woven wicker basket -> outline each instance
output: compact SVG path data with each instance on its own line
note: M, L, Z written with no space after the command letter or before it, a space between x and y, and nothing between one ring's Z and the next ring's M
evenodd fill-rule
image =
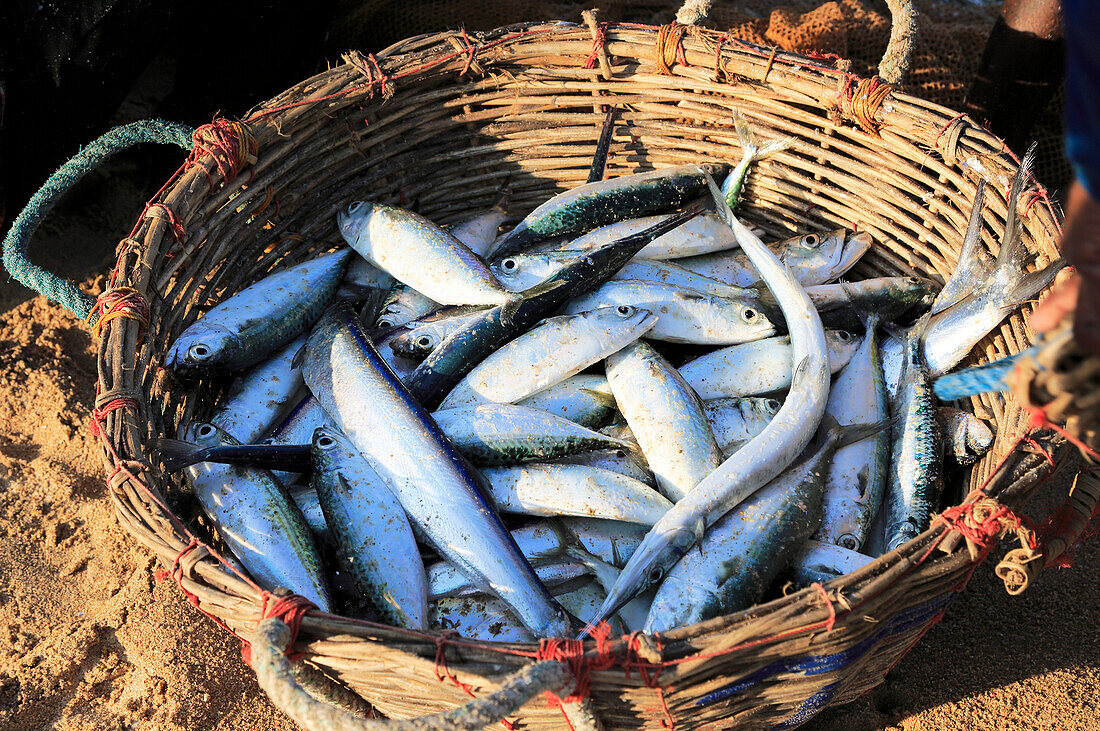
M337 211L358 198L409 205L443 224L491 205L501 184L508 180L517 212L584 181L607 103L621 106L608 172L613 177L653 167L741 157L730 111L739 109L760 138L794 135L796 146L753 168L740 213L775 236L846 226L872 232L876 244L856 270L860 276L915 274L941 278L955 265L977 180L966 164L977 160L994 180L1011 178L1017 163L999 140L956 113L848 74L831 63L755 47L698 27L595 24L539 24L514 26L475 36L454 32L408 39L374 56L348 55L346 63L309 79L256 109L242 125L221 123L196 132L197 151L160 192L121 246L109 291L96 308L102 330L96 419L102 433L110 496L122 524L170 570L199 608L247 638L278 601L226 568L169 510L179 486L163 477L146 445L184 420L207 413L218 394L210 384L178 385L161 367L168 346L202 311L276 268L294 264L341 243L334 225ZM870 689L940 616L991 545L940 525L854 574L742 612L666 633L570 645L503 645L407 631L311 612L302 617L293 650L393 719L451 710L477 697L486 701L436 723L477 727L505 715L523 728L563 727L563 711L535 693L545 687L566 696L578 674L591 683L590 697L572 724L613 727L794 727L828 705L849 701ZM971 406L998 426L996 448L971 471L970 486L977 489L1006 461L993 482L1008 505L1023 499L1045 472L1045 458L1014 447L1027 421L1012 402L983 397ZM286 676L286 661L267 641L254 647L253 662L276 702L306 726L341 729L338 714L301 693ZM1056 256L1057 219L1044 196L1023 212L1024 242L1042 265ZM971 354L970 363L1017 352L1030 341L1022 316L1014 315ZM1005 217L1004 185L987 197L985 242L993 251ZM969 500L988 511L998 504L976 492ZM329 684L326 698L340 700L339 686ZM504 693L492 693L515 672Z

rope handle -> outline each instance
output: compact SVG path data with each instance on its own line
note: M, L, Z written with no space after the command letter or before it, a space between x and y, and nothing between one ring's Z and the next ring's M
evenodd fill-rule
M910 67L918 35L917 14L913 6L912 0L885 0L893 17L889 42L878 68L878 76L887 83L895 86L901 83ZM683 25L695 25L706 18L712 5L712 0L685 0L676 16L676 22Z
M565 689L572 686L574 679L569 667L564 663L548 660L527 665L505 678L493 693L479 697L456 709L410 720L369 719L345 710L347 703L333 704L334 694L326 694L326 701L317 700L298 680L292 664L285 654L291 635L290 627L278 617L261 621L251 639L251 663L260 686L276 706L307 731L422 731L428 729L444 729L472 731L502 721L539 693Z
M81 150L54 172L34 195L15 219L3 242L3 263L8 272L19 282L63 306L79 318L87 320L96 304L95 298L79 289L76 284L32 263L27 257L27 246L40 223L59 199L89 172L105 162L117 153L142 143L151 142L176 145L186 150L191 150L193 129L185 125L161 120L142 120L112 129Z

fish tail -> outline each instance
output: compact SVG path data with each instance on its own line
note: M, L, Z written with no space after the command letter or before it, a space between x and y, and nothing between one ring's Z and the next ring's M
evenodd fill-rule
M1018 203L1025 186L1031 177L1031 171L1035 160L1037 143L1032 143L1022 160L1015 176L1006 202L1007 206L1006 225L995 267L996 271L1001 271L1012 267L1018 263L1020 236L1020 225L1018 211Z
M205 454L205 447L182 440L166 438L154 439L153 446L159 453L166 472L175 472L203 461Z
M586 183L594 183L603 179L614 130L614 120L618 109L618 105L612 105L609 109L604 120L600 137L598 141Z
M947 310L968 296L978 283L974 281L975 273L983 270L984 266L980 245L983 226L984 199L987 185L987 181L983 177L978 183L966 232L955 269L933 302L931 310L932 314Z
M1013 287L1009 294L1009 300L1010 306L1015 306L1032 299L1040 292L1052 283L1060 270L1068 264L1064 258L1059 258L1041 269L1031 273L1023 274Z

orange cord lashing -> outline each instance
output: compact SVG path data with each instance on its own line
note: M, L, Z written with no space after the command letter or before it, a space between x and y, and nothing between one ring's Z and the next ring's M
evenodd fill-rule
M257 159L258 147L257 141L245 124L221 118L214 118L211 123L198 127L192 134L193 148L185 163L185 167L200 165L206 173L210 186L214 187L211 170L200 162L205 155L211 155L225 182L233 181L245 166L255 163Z
M97 298L95 305L86 318L86 322L92 326L92 335L98 339L102 339L104 327L114 319L121 318L133 319L139 322L139 328L138 339L140 340L150 321L150 308L143 295L135 289L127 287L122 287L107 290Z

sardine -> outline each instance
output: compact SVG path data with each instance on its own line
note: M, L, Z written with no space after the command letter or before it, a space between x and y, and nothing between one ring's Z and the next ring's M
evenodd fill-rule
M605 424L615 412L616 404L605 376L580 374L564 380L518 402L519 405L546 411L552 414L568 419L588 428L597 428Z
M679 368L680 374L704 401L719 398L735 398L776 392L790 387L793 370L791 341L789 335L765 339L716 350L692 360ZM830 369L834 374L847 364L861 342L859 338L845 331L826 332Z
M325 612L332 610L328 587L319 553L300 509L268 471L245 467L201 463L187 469L187 474L195 495L223 539L254 579L268 590L284 587L307 598ZM184 438L202 446L231 445L237 441L211 423L194 423L184 431Z
M222 406L215 411L209 421L243 444L250 444L258 440L294 402L294 397L304 389L301 373L291 365L294 357L305 341L304 336L293 341L267 360L255 366L237 379L231 387Z
M502 287L479 257L451 234L417 213L386 205L367 202L356 202L338 216L338 224L345 241L362 256L424 296L442 304L502 304L508 301L509 293Z
M647 309L657 315L657 324L645 335L648 339L679 343L725 345L744 343L765 338L775 333L775 326L756 306L753 300L738 300L659 283L630 280L612 280L588 295L572 299L564 310L568 313L581 312L599 307L634 306Z
M805 287L824 284L842 276L869 250L873 242L869 234L862 232L847 235L843 228L826 234L805 234L773 245L774 252L793 273L797 280ZM714 254L677 260L680 266L704 276L738 287L750 287L759 283L761 277L743 250L731 250Z
M312 484L337 547L340 560L361 595L387 624L414 629L426 629L428 613L427 584L424 569L412 530L401 504L377 474L338 430L322 427L316 431L312 444L315 467Z
M549 459L600 449L617 449L626 446L621 442L544 411L511 404L494 404L435 411L432 417L452 442L465 456L478 465L511 464Z
M498 260L522 251L547 238L586 231L621 220L670 211L706 193L706 173L723 174L730 169L725 165L698 165L692 164L655 170L582 185L554 196L529 214L501 240L494 253L494 258Z
M639 257L662 260L694 256L727 250L737 246L736 238L716 214L705 213L655 239L638 253ZM572 250L591 250L643 230L665 219L668 215L659 215L625 220L597 228L567 242L566 247Z
M652 329L658 320L650 311L625 305L593 309L566 316L553 317L498 350L473 369L445 398L440 409L450 409L465 405L490 402L511 403L524 399L564 380L620 349Z
M930 280L917 277L884 277L848 282L838 282L807 287L806 291L822 319L825 327L853 331L863 328L858 312L875 312L883 322L897 321L908 322L926 311L936 295L939 286ZM768 317L774 320L779 317L777 304L770 292L762 292L756 301Z
M872 557L859 552L847 549L833 543L810 539L804 545L798 555L791 564L791 580L797 587L804 587L816 582L822 584L855 571L874 560Z
M335 541L325 519L316 491L312 485L293 485L287 489L291 497L302 512L306 522L318 543L335 547Z
M867 434L867 425L846 429L834 426L827 431L823 443L805 459L750 496L708 529L697 551L689 551L669 572L657 590L645 628L647 632L665 631L745 609L757 603L765 591L787 566L820 524L824 483L834 452L844 439L854 439ZM873 428L881 429L884 424L878 423Z
M165 365L183 375L194 375L212 370L236 371L259 363L300 336L315 322L334 295L352 254L351 250L343 249L276 272L223 301L186 329L170 348Z
M825 335L819 316L800 285L783 263L733 216L713 181L708 179L719 213L733 229L740 243L781 305L791 334L794 369L791 388L782 406L768 426L747 445L725 461L669 510L652 529L624 569L593 622L607 617L647 588L659 583L664 576L689 549L702 538L706 530L747 497L776 477L794 461L811 439L823 415L829 390L829 366Z
M704 411L716 440L725 457L730 456L763 430L779 410L781 402L772 398L746 397L744 398L720 398L703 402Z
M934 315L953 306L970 294L976 285L988 277L992 268L992 259L981 247L983 225L984 200L987 184L986 179L980 178L972 204L971 213L963 243L959 251L956 266L932 304L930 314Z
M411 360L422 361L445 339L483 312L485 308L478 306L448 306L434 311L426 315L402 325L400 331L393 334L388 341L389 346L395 354Z
M618 450L602 450L579 454L552 460L552 464L573 464L613 471L643 483L655 489L657 485L655 477L641 458L636 449L620 449Z
M831 542L854 551L862 547L874 516L882 502L890 459L891 439L888 427L864 440L839 449L833 459L826 483L821 530L814 537L821 541ZM835 380L830 394L826 413L841 426L864 423L885 422L889 419L889 409L878 349L878 316L873 314L867 320L867 332L857 352Z
M532 463L518 466L486 468L481 471L491 486L489 493L500 511L522 515L591 517L653 525L673 504L645 484L611 471L574 465Z
M699 398L673 367L649 345L643 342L636 342L606 357L607 377L619 406L656 478L660 491L673 502L678 501L721 463L723 458Z
M483 258L489 255L495 244L498 230L508 214L504 206L506 193L491 209L455 224L449 231L455 238L464 244L476 255Z
M520 301L506 307L495 307L487 310L439 345L406 381L412 395L428 408L434 408L446 393L451 389L472 369L500 347L558 309L569 298L583 295L605 282L639 250L655 237L698 214L703 207L697 202L662 224L593 252L571 264L538 287L526 292Z
M789 148L795 141L794 137L781 138L761 146L757 142L753 133L740 111L734 110L735 129L742 147L742 158L738 164L723 181L721 192L727 205L732 211L737 209L743 188L752 164Z
M928 320L927 314L907 335L906 352L897 398L893 405L894 419L889 477L886 492L886 551L892 551L918 535L929 526L931 515L937 505L942 485L941 479L942 439L936 417L936 403L928 370L922 358L922 344Z
M379 356L351 309L344 303L334 303L313 330L303 351L302 371L307 385L354 445L394 493L410 517L429 538L436 551L476 579L480 585L503 598L536 636L561 636L571 625L570 619L540 583L481 490L478 477Z

